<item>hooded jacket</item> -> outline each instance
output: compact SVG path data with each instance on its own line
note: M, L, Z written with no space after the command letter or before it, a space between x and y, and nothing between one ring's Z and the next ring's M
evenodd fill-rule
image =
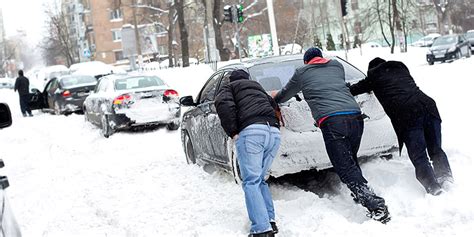
M349 87L353 96L373 91L380 103L391 120L392 124L397 135L400 151L403 146L402 137L409 127L413 125L417 118L427 113L432 115L441 120L435 101L420 90L411 76L409 70L402 62L394 61L381 62L376 66L368 69L368 77Z
M219 90L215 100L215 104L218 115L221 121L221 125L228 136L232 137L237 134L249 125L257 123L267 123L272 126L279 127L279 122L276 116L276 112L277 105L271 97L267 93L258 82L248 79L249 75L244 70L237 70L232 73L229 84L225 85Z
M311 110L313 118L319 123L324 118L339 113L351 112L352 113L360 113L360 108L346 85L344 68L342 64L335 60L330 60L319 57L315 57L306 64L306 65L296 69L295 73L282 90L280 90L274 98L277 103L281 103L288 100L302 90L303 95Z

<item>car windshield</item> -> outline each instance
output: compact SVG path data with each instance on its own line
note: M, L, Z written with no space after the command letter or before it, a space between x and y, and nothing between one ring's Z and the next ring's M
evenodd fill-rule
M132 77L116 79L115 84L115 89L118 90L123 90L138 89L150 87L161 86L165 85L163 81L159 78L154 76L152 77L146 76L148 77Z
M304 65L303 60L297 59L299 60L284 61L284 62L256 65L248 69L252 78L253 79L259 82L266 91L280 90L285 85L286 85L291 78L297 68ZM365 75L359 70L345 61L338 58L331 58L337 60L343 65L345 72L346 77L346 81L356 81L365 78Z
M86 84L95 84L97 81L94 77L90 76L75 76L71 77L64 77L60 79L60 83L62 87L66 88L73 87Z
M456 43L457 41L457 37L455 36L443 36L445 37L441 37L437 38L433 44L433 46L445 45L452 44Z
M474 38L474 31L472 32L468 32L466 35L467 38Z

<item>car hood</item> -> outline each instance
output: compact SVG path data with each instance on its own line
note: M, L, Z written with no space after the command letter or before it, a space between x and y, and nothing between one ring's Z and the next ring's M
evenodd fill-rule
M432 46L430 49L430 51L441 50L446 50L452 47L453 46L455 46L455 44L445 44L447 45L442 45Z

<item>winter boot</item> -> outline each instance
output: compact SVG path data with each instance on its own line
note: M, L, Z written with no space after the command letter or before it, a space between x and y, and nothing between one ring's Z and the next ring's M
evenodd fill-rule
M273 237L275 236L273 232L273 230L265 232L262 233L254 234L249 234L249 236L247 237Z
M348 185L348 186L352 193L353 200L359 203L363 206L368 209L367 215L368 217L385 224L386 223L391 220L390 214L383 198L376 195L372 189L366 184L362 183L355 183Z
M454 180L452 176L444 176L437 179L437 180L443 190L448 191L451 189L454 184Z
M429 186L425 187L427 193L432 195L434 196L438 196L443 193L443 191L440 185L441 184L435 183Z
M279 230L278 231L278 226L277 228L276 222L272 221L270 223L272 228L273 234L277 234Z

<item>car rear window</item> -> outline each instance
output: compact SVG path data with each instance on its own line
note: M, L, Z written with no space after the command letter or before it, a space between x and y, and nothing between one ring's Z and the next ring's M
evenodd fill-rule
M165 84L160 78L156 77L130 77L128 78L124 78L116 79L115 84L115 90L123 90L138 89L150 87L161 86L165 85Z
M72 77L65 77L61 78L60 83L62 87L66 88L78 86L86 84L95 84L97 81L94 77L90 76L76 76Z
M292 60L283 62L264 64L256 65L249 68L250 76L251 74L252 79L258 81L266 91L280 90L284 86L286 85L293 75L296 69L297 68L304 65L302 60ZM345 61L337 57L329 57L330 59L334 59L339 61L343 66L345 71L346 81L357 81L366 77L361 71Z

